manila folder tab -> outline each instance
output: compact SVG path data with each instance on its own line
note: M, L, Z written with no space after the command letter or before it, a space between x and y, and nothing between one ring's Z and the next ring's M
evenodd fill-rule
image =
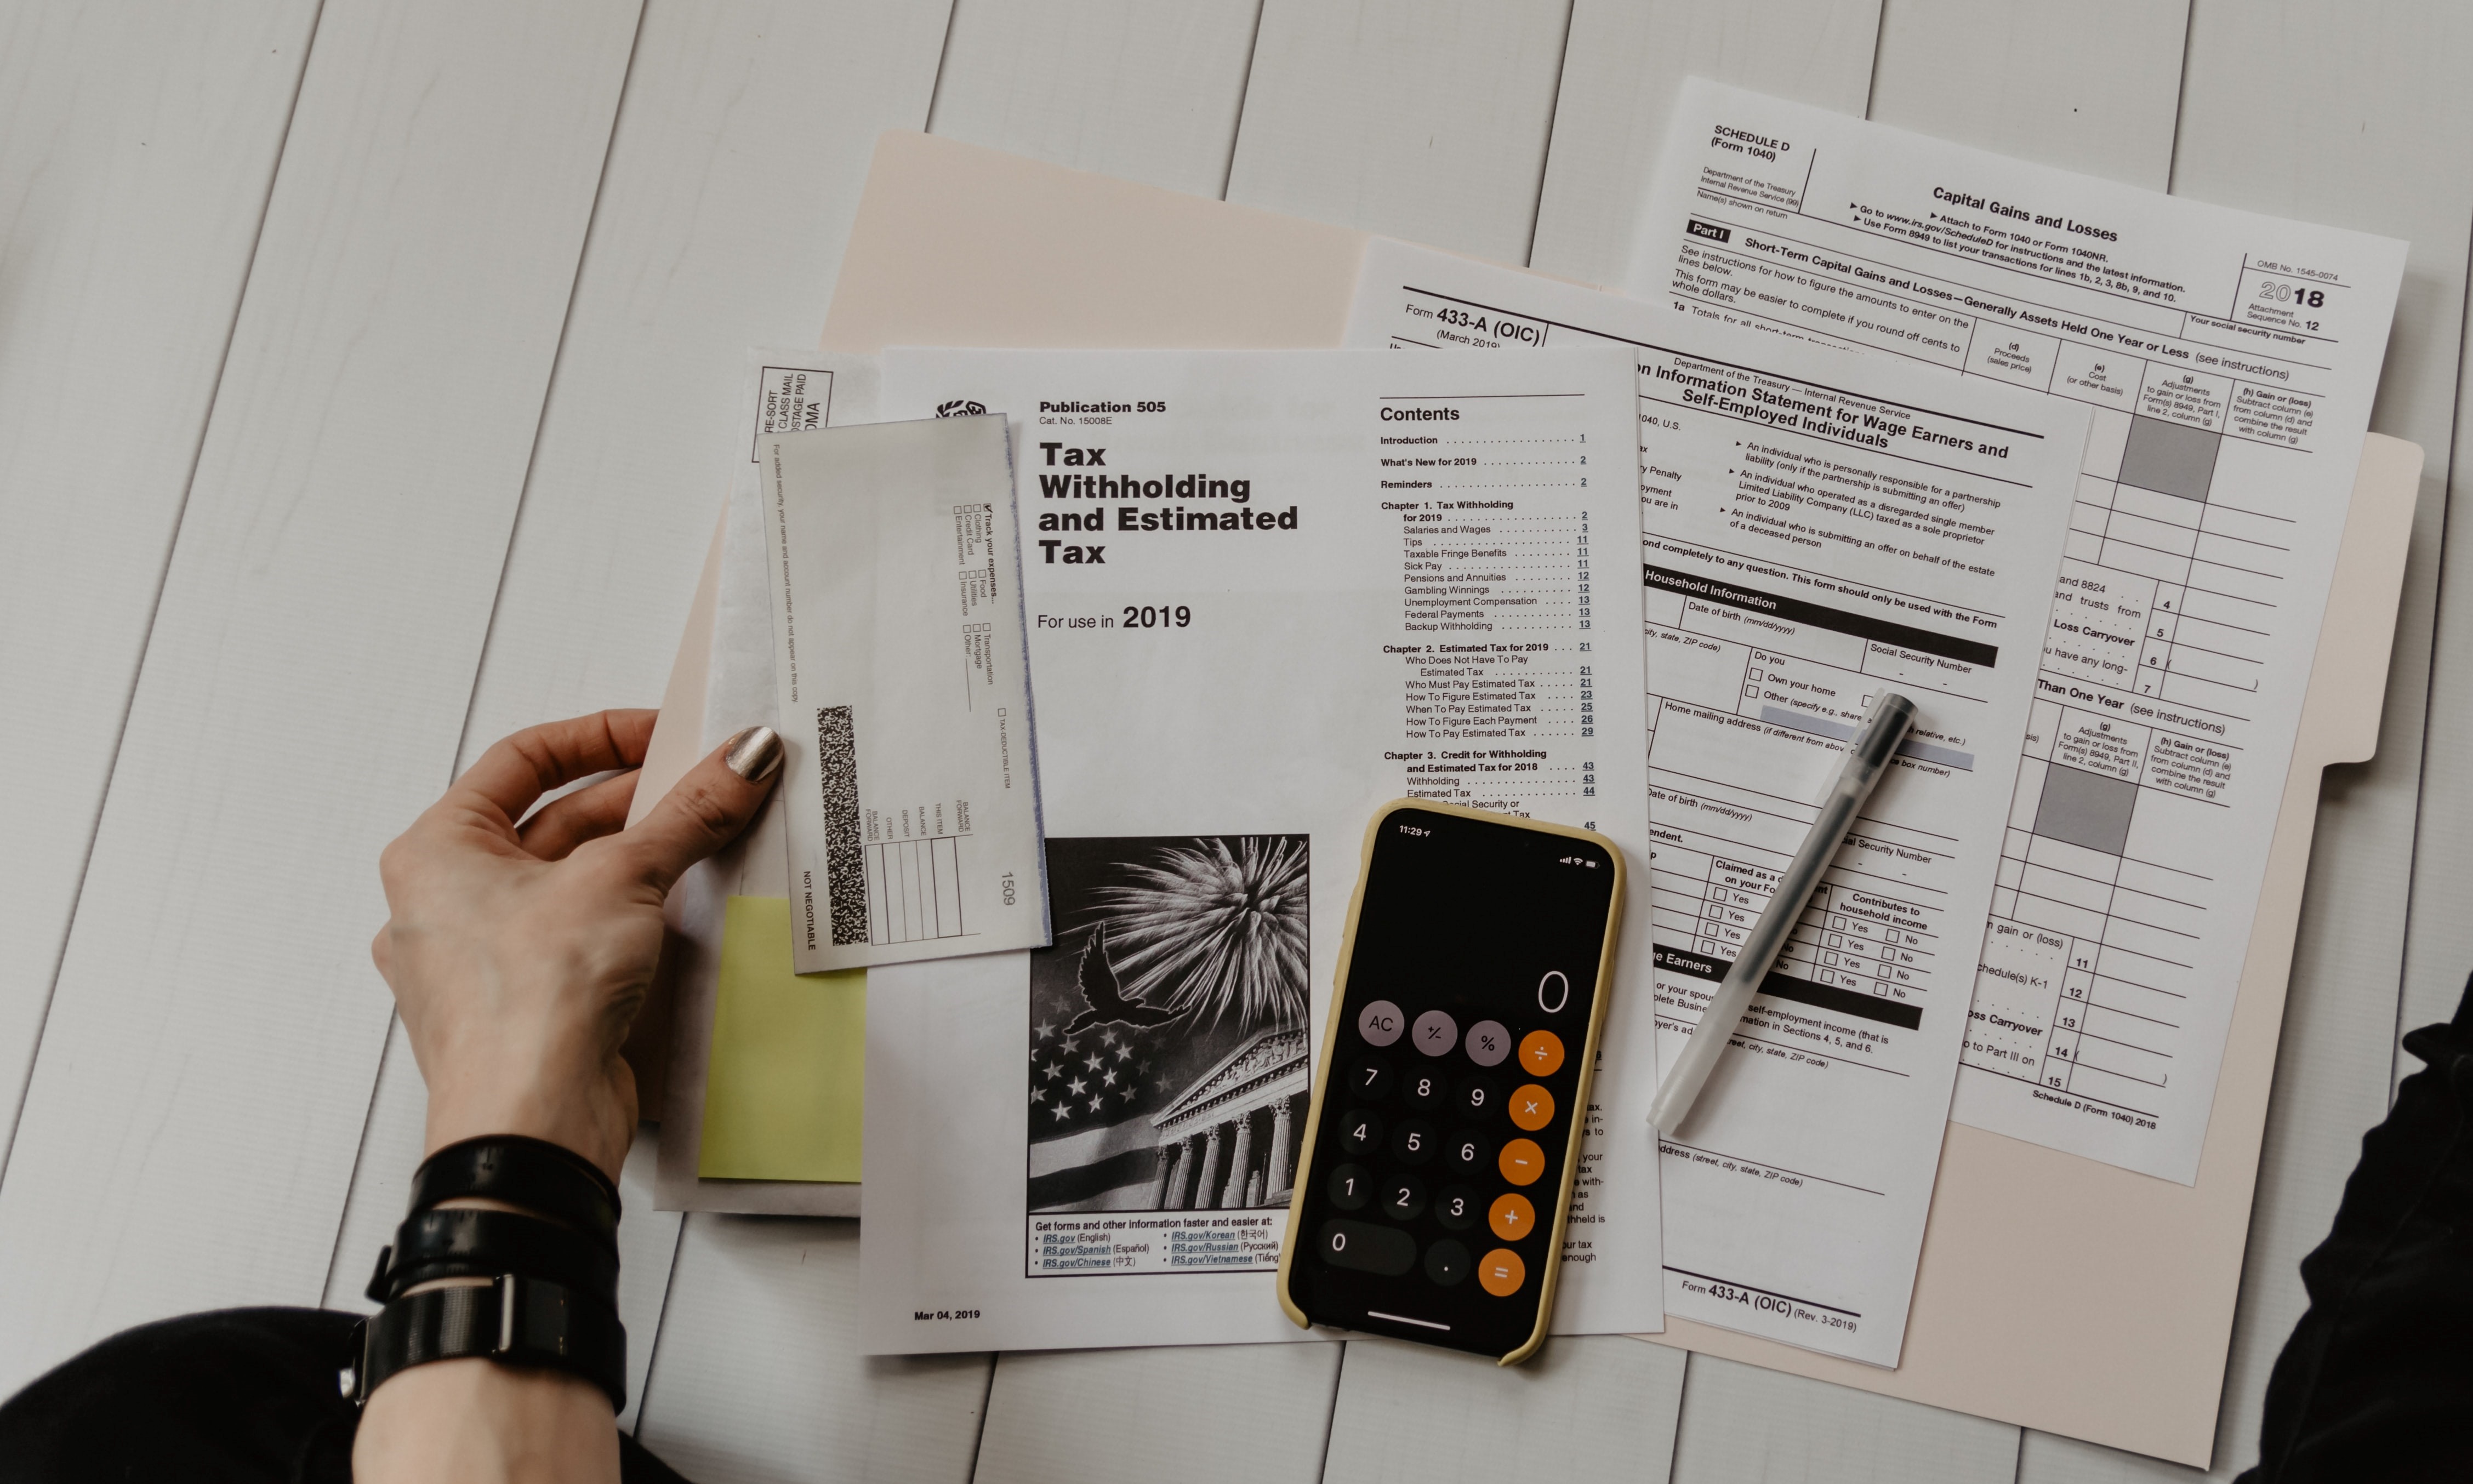
M825 349L868 352L898 346L1057 348L1309 348L1337 347L1343 339L1367 233L1069 169L916 132L891 131L879 136L820 344Z

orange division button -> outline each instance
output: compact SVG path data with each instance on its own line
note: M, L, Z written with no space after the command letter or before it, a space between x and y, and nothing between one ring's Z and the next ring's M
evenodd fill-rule
M1550 1092L1539 1086L1532 1084L1521 1087L1512 1093L1509 1103L1511 1120L1521 1129L1533 1132L1544 1128L1552 1121L1555 1110L1554 1100Z
M1517 1193L1506 1193L1497 1198L1489 1209L1489 1226L1495 1233L1505 1240L1518 1240L1531 1234L1535 1218L1533 1207L1526 1198Z
M1527 1034L1520 1043L1520 1058L1522 1066L1533 1076L1550 1076L1563 1065L1565 1054L1562 1041L1550 1031L1537 1030Z
M1477 1275L1481 1285L1487 1293L1497 1297L1508 1297L1516 1293L1525 1281L1525 1264L1519 1255L1507 1249L1498 1249L1487 1253L1478 1264Z
M1527 1185L1537 1181L1545 1171L1545 1156L1539 1145L1528 1138L1513 1138L1504 1145L1499 1157L1499 1168L1504 1179L1516 1185Z

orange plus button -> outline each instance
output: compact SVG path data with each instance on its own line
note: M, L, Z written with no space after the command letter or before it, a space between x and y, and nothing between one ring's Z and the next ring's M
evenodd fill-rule
M1526 1198L1517 1193L1506 1193L1497 1198L1489 1209L1489 1226L1495 1233L1505 1240L1518 1240L1531 1233L1535 1218L1534 1209Z
M1499 1248L1487 1254L1478 1264L1478 1276L1481 1286L1490 1294L1497 1297L1509 1297L1518 1291L1525 1281L1525 1264L1519 1255L1507 1249Z
M1522 1066L1534 1076L1550 1076L1563 1065L1565 1053L1563 1044L1559 1038L1549 1031L1538 1030L1527 1034L1520 1043L1520 1056Z
M1543 1129L1554 1118L1555 1106L1552 1094L1538 1085L1531 1084L1521 1087L1510 1095L1509 1107L1511 1119L1521 1129L1533 1132Z
M1545 1172L1545 1157L1539 1145L1528 1138L1513 1138L1504 1145L1499 1157L1499 1169L1505 1180L1516 1185L1527 1185L1537 1181Z

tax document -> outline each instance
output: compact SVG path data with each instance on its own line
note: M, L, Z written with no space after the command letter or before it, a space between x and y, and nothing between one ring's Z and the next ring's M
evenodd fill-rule
M1919 715L1677 1136L1662 1141L1667 1309L1672 1314L1883 1366L1897 1364L1966 1020L1981 919L1989 900L2032 689L2044 593L2058 562L2086 413L2068 404L1940 378L1892 362L1725 326L1518 272L1379 239L1367 250L1349 343L1413 348L1619 346L1635 364L1654 946L1661 1057L1671 1065L1803 839L1873 697L1890 687L1916 703ZM1416 363L1518 358L1414 355Z
M873 1352L1305 1340L1275 1302L1276 1265L1305 1132L1309 1085L1367 821L1383 802L1409 795L1599 829L1639 862L1648 857L1638 588L1627 580L1636 467L1629 358L1603 347L1530 357L1410 358L1376 352L888 350L883 364L885 414L990 410L1013 421L1055 945L1043 951L923 964L870 974L861 1256L864 1340ZM1655 1075L1647 914L1636 891L1624 926L1554 1321L1566 1332L1661 1328L1657 1159L1644 1119ZM1447 1078L1481 1073L1446 1054Z
M774 606L775 671L783 743L793 967L803 973L1044 945L1049 942L1012 475L1003 419L984 417L827 427L758 435L757 474Z
M2094 409L1988 924L1954 1117L1997 1132L2190 1185L2197 1167L2403 266L2403 243L2190 202L2017 161L1693 79L1684 90L1649 196L1627 287L1674 318L1806 335Z

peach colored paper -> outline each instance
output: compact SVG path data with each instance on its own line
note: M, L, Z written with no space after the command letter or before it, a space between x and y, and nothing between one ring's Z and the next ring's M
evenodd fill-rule
M2203 1467L2210 1457L2321 769L2372 754L2422 451L2412 443L2368 437L2223 1064L2197 1185L2185 1187L1956 1124L1948 1130L1900 1368L1888 1372L1676 1320L1656 1341ZM1127 347L1313 347L1340 343L1366 234L1081 173L913 132L881 136L821 344L827 350L870 351L893 345ZM707 580L673 675L664 713L700 717L712 589ZM690 760L657 733L637 805L659 796ZM1985 1322L1984 1315L2033 1313L2031 1326Z

